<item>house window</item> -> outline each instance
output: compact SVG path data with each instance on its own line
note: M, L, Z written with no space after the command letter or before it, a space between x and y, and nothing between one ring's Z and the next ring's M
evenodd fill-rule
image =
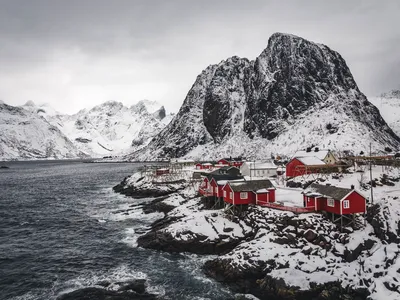
M230 199L233 199L233 192L230 192Z
M241 192L240 195L240 199L247 199L247 197L248 193L246 192Z
M334 207L335 206L334 199L327 199L327 205L330 207Z
M343 208L347 209L350 208L350 204L349 200L344 200L343 203Z
M227 195L226 192L227 191L223 191L223 196L225 199Z

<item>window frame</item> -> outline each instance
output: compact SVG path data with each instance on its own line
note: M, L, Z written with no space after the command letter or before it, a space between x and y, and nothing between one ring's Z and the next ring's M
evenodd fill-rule
M223 197L226 198L227 197L227 193L225 189L223 192Z
M343 208L345 209L349 209L350 207L350 201L348 200L344 200L343 203Z
M230 199L233 199L233 192L230 192Z
M331 207L335 207L335 200L331 198L330 198L328 199L327 200L327 206Z
M248 192L240 192L240 199L247 199L248 197Z

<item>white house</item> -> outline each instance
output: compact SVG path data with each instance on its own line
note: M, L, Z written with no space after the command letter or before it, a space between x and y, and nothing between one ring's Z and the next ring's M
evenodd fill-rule
M258 177L269 177L277 175L277 168L278 168L272 161L268 162L258 162L256 161L252 162L246 161L248 162L244 162L240 168L241 173L243 176Z

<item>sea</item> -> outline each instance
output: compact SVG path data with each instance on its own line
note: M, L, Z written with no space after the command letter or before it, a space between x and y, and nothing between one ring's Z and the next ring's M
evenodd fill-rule
M124 178L136 172L141 165L134 163L86 163L82 161L31 161L0 163L10 169L0 169L0 299L26 300L31 299L56 299L62 294L88 287L96 286L103 281L114 283L146 278L149 292L158 294L161 299L232 299L232 294L225 286L205 276L202 271L202 264L213 256L199 256L191 254L171 254L138 247L136 242L139 235L147 231L152 222L164 216L160 213L144 214L138 204L153 199L135 199L114 193L111 188Z

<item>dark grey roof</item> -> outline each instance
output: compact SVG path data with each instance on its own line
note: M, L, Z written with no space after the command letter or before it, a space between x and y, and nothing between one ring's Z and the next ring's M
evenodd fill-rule
M242 157L231 157L227 158L222 158L222 159L230 162L234 162L236 161L238 162L243 161L244 158Z
M237 192L246 191L254 191L254 192L258 190L272 188L274 187L271 181L269 180L251 180L253 181L234 182L230 183L230 185L233 191Z
M208 174L207 178L211 181L212 177L213 178L217 181L222 180L232 180L243 179L243 176L239 175L225 174Z
M352 189L342 188L333 186L323 185L322 185L314 183L310 185L310 186L307 190L307 192L316 193L332 198L336 200L340 200L342 199L348 194L352 191Z
M234 169L231 171L237 171L235 172L240 173L240 169L236 167L232 166L226 166L219 168L209 173L210 174L224 174L224 172L228 171L232 169Z

